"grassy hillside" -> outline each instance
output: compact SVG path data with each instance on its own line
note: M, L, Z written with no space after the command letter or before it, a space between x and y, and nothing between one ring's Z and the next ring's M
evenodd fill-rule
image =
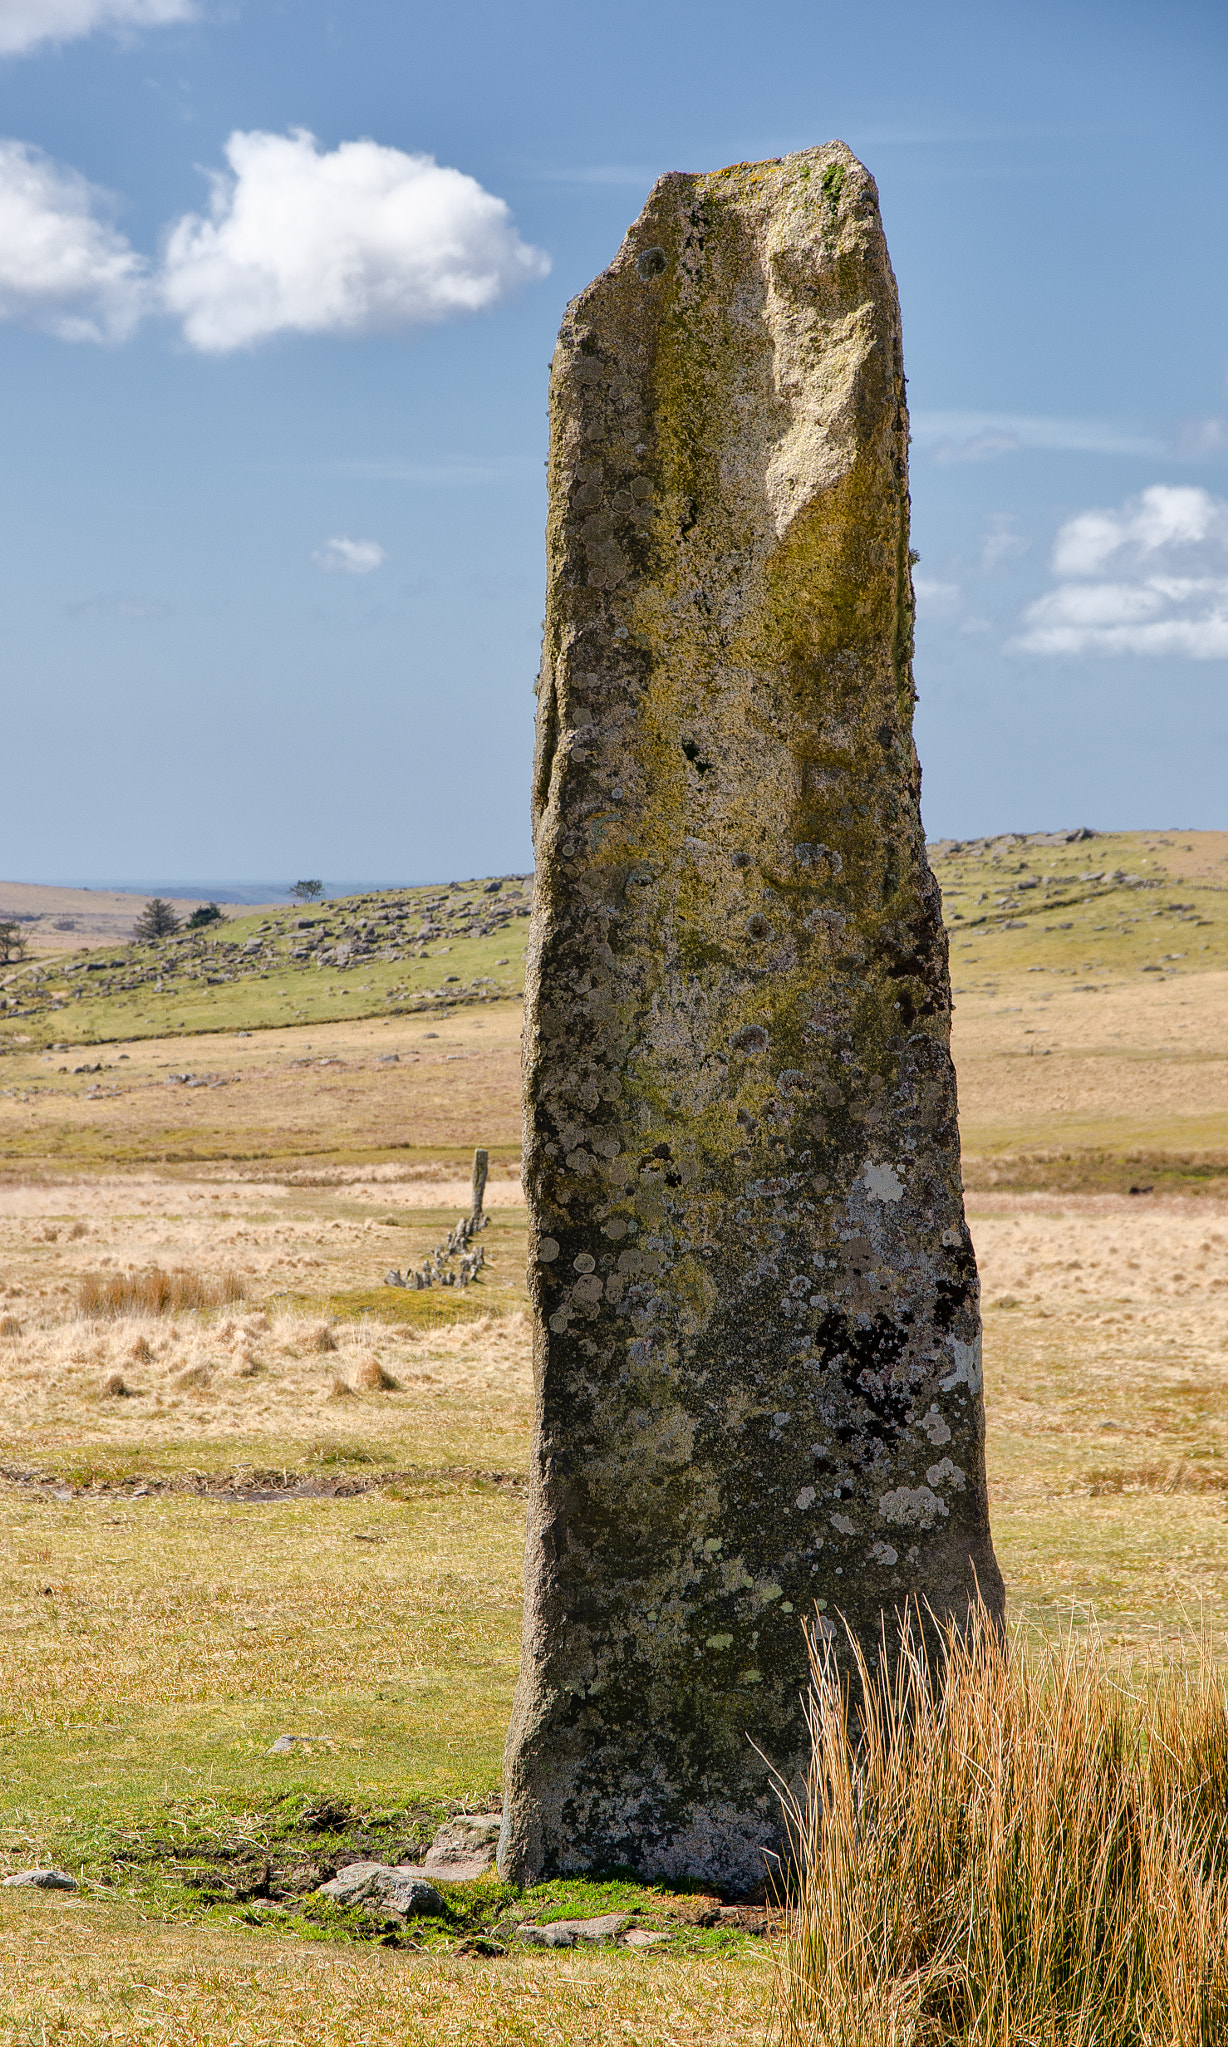
M165 940L71 952L0 973L0 1047L10 1044L104 1043L200 1032L250 1030L434 1009L519 993L530 900L529 878L502 877L339 899L307 909L259 910L195 932L184 930Z
M518 1023L530 899L528 878L503 878L342 900L307 911L262 911L156 945L101 948L10 971L0 991L0 1154L13 1162L87 1166L217 1160L458 1161L477 1142L513 1159L519 1143ZM1221 1184L1228 1175L1228 834L1020 835L930 847L950 933L965 1178L969 1187L1076 1188Z
M1177 834L1005 835L992 840L940 842L930 848L930 859L942 888L956 995L988 987L1027 971L1103 981L1125 977L1184 974L1228 967L1228 832Z

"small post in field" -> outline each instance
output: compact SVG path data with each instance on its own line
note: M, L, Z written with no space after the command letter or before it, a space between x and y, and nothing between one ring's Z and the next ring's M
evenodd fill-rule
M484 1148L476 1148L474 1155L472 1178L472 1197L470 1221L471 1229L479 1228L483 1212L483 1202L488 1170L488 1151Z

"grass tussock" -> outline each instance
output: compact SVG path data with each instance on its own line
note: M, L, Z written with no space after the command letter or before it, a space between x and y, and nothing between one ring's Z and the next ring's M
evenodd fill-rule
M368 1354L359 1358L355 1363L352 1383L355 1390L363 1392L399 1391L399 1382L377 1357Z
M777 1955L776 2001L779 2036L788 2043L1204 2043L1228 2039L1228 1689L1205 1655L1144 1691L1127 1690L1100 1655L1066 1642L1054 1648L1003 1647L988 1619L979 1615L966 1633L946 1632L937 1667L912 1629L874 1671L855 1644L851 1690L829 1646L814 1640L809 1718L813 1749L807 1789L787 1803L799 1874Z
M78 1313L89 1317L153 1316L218 1309L237 1303L244 1298L244 1281L233 1271L210 1276L185 1268L175 1268L168 1272L155 1264L137 1271L116 1273L88 1272L80 1277L77 1292Z

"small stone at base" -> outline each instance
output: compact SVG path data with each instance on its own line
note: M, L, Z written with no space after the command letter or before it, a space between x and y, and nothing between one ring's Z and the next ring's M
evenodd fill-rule
M617 1938L628 1926L630 1916L623 1914L610 1914L587 1919L559 1920L540 1925L533 1923L523 1923L515 1929L517 1939L530 1944L549 1947L570 1947L583 1943L599 1943Z

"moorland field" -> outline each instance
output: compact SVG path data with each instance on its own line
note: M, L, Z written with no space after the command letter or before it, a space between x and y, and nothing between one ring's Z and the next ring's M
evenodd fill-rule
M77 1894L0 1893L0 2034L36 2041L755 2041L763 2038L773 1964L752 1919L707 1926L715 1900L618 1882L548 1886L536 1917L625 1906L670 1940L636 1951L519 1950L509 1930L528 1907L492 1878L450 1890L448 1916L411 1940L310 1899L323 1869L362 1848L390 1861L418 1852L447 1811L497 1805L501 1748L515 1672L530 1385L519 1159L519 1005L529 882L504 878L298 908L241 910L205 932L136 947L122 924L56 932L56 904L0 903L41 919L33 959L0 970L0 1506L4 1521L0 1861L9 1870L52 1861L81 1880ZM1095 1635L1123 1665L1173 1652L1228 1594L1228 833L1019 836L931 848L950 935L966 1191L985 1297L988 1450L994 1534L1015 1624L1031 1637ZM394 1289L383 1274L420 1265L467 1207L474 1146L491 1152L485 1270L470 1288ZM159 1306L151 1268L176 1281L177 1298Z

